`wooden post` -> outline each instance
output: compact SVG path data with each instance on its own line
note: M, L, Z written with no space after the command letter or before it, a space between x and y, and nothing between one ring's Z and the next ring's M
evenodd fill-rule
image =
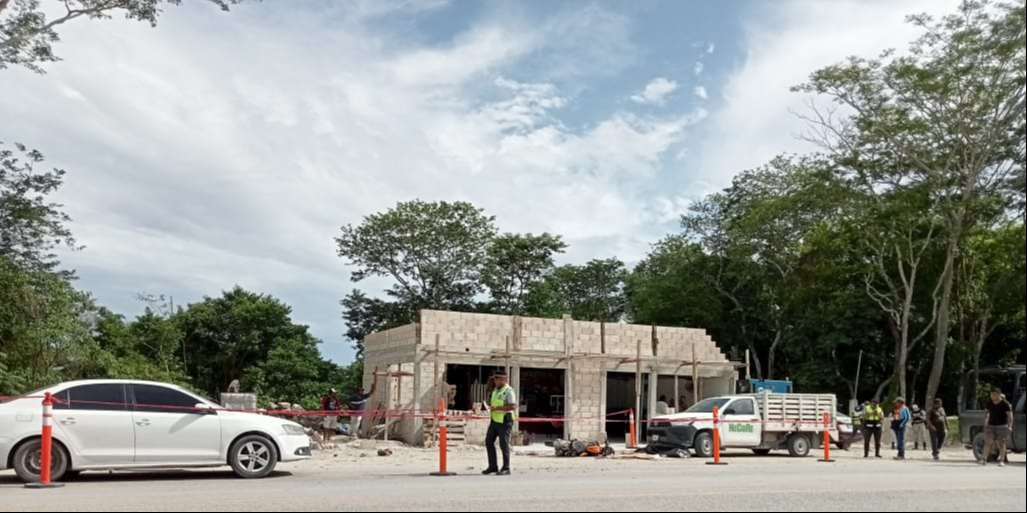
M435 339L434 372L434 381L433 385L434 391L434 404L448 404L448 397L444 397L446 391L442 390L440 379L440 360L441 356L440 347L440 334L436 332ZM436 414L434 425L432 429L432 438L433 444L437 437L439 426L439 418Z
M701 379L699 375L699 364L697 356L696 344L693 340L692 347L692 365L693 369L692 373L693 379L693 403L698 404L702 399Z
M751 372L750 361L751 357L750 350L747 349L745 354L746 362L745 360L746 368L746 376L747 386L751 379Z
M636 435L641 432L642 404L642 341L640 338L637 342L636 376L636 403L634 425Z
M674 401L676 406L675 413L680 413L684 411L684 405L679 403L681 402L680 387L680 367L679 365L675 371L674 394Z
M511 376L511 337L507 336L505 341L506 343L505 366L505 371L508 378Z

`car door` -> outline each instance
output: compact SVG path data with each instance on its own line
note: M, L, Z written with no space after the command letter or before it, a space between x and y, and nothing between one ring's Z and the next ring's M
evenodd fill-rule
M740 398L733 401L723 409L723 421L721 425L721 436L725 446L732 447L758 447L761 442L761 432L760 419L756 414L755 401L750 398Z
M136 462L145 465L172 463L220 463L222 443L220 419L216 412L196 410L200 400L174 388L156 385L132 385L136 450Z
M91 384L76 387L60 392L55 396L54 425L59 437L70 445L74 455L75 467L132 464L135 458L135 437L132 414L128 406L125 386L121 384Z

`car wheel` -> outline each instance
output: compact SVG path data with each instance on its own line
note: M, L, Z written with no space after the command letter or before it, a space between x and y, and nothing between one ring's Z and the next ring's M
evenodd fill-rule
M41 440L32 440L19 447L14 456L14 469L19 479L26 483L37 483L41 481L42 457ZM65 478L69 466L69 458L65 450L55 442L52 447L51 466L51 482L58 482Z
M265 437L257 435L253 435L244 438L236 442L231 449L229 462L234 471L242 479L263 479L272 473L277 465L279 457L277 449L273 443Z
M694 442L694 451L697 457L702 458L712 458L714 451L712 434L704 432L696 436Z
M788 446L789 454L793 457L800 458L804 458L809 456L811 449L810 443L807 437L800 435L792 436L788 441Z
M752 451L756 456L763 457L769 456L771 454L771 450L767 449L753 449Z

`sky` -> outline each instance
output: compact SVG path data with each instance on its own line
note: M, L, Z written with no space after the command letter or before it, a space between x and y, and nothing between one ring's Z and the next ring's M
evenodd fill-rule
M494 216L503 232L560 234L570 246L560 264L617 256L630 264L643 259L652 243L675 231L691 202L728 186L733 176L782 154L813 151L799 137L806 98L789 91L815 70L853 55L872 57L889 48L903 48L918 32L903 22L909 13L951 13L959 0L451 0L268 0L240 5L227 15L201 0L168 10L157 28L125 20L73 22L65 26L57 50L63 59L39 75L20 69L0 71L0 141L21 142L46 154L47 164L69 172L60 196L83 250L62 255L66 266L78 270L78 286L93 293L102 304L131 317L142 312L137 294L171 295L180 306L237 286L278 297L293 307L293 317L323 340L322 353L341 364L353 360L338 301L356 286L375 295L390 285L379 278L353 285L347 263L337 257L334 239L342 227L411 199L469 201Z

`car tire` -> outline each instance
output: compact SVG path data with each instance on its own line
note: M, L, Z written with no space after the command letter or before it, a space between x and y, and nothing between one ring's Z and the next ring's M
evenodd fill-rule
M41 479L41 440L32 440L22 445L15 451L13 463L15 472L21 481L25 483L39 483ZM70 459L65 449L59 443L54 443L52 447L51 476L51 482L59 482L64 479L68 471Z
M791 456L797 458L805 458L809 456L811 451L811 444L808 438L802 435L796 435L788 439L788 451Z
M256 435L251 435L238 440L232 447L229 454L229 463L238 477L245 479L261 479L270 475L276 468L279 458L278 450L273 442L264 436Z
M972 450L976 462L982 461L982 455L986 439L986 435L983 433L979 433L974 437ZM998 450L993 446L988 457L988 463L994 463L998 462Z
M697 435L694 440L694 449L695 455L699 458L712 458L714 453L713 442L713 438L711 433L705 432Z
M770 455L772 450L768 449L753 449L752 451L754 455L761 457L766 457Z

